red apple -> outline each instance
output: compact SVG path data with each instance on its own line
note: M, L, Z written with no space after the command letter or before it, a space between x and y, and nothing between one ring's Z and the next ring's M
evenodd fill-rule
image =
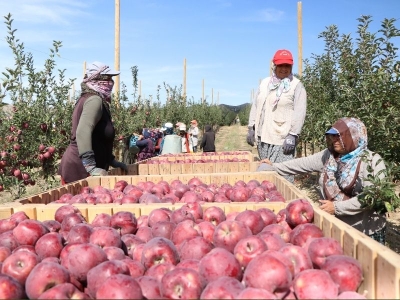
M159 221L161 222L157 222L152 225L151 229L153 237L165 237L163 238L171 239L172 233L174 229L176 226L176 224L170 221Z
M88 295L82 292L75 286L71 283L61 283L47 290L38 297L37 299L90 299Z
M184 220L176 224L176 226L172 232L171 236L171 240L175 245L178 249L182 243L187 240L191 239L195 237L201 236L201 231L197 224L194 221L190 220Z
M288 243L290 240L290 232L292 231L289 226L282 226L278 224L272 224L265 226L263 230L261 231L264 232L269 231L279 235L284 241L286 243Z
M99 289L104 290L103 286L107 287L104 282L113 275L120 274L129 275L129 269L126 263L122 261L118 260L114 260L110 261L105 261L101 263L90 269L87 273L87 292L91 297L95 298ZM105 298L106 299L110 297L108 294Z
M243 281L246 287L261 288L273 293L277 291L284 291L289 290L292 282L292 275L289 268L282 261L268 253L264 253L256 257L251 260L248 265L244 272Z
M114 186L114 190L117 190L123 192L126 187L128 184L128 182L124 180L120 180L116 182Z
M61 224L65 216L71 213L80 213L79 209L76 207L72 205L63 205L56 210L54 219L60 223Z
M195 270L197 272L199 272L200 260L194 259L188 259L182 260L181 258L181 260L176 266L176 267L183 268L189 268Z
M243 269L245 269L251 260L267 250L267 246L261 238L257 236L248 236L238 241L235 247L233 252L235 257L238 261Z
M35 245L35 250L37 254L41 260L47 257L56 257L58 258L64 246L63 243L62 237L59 233L53 232L49 232L38 239Z
M304 199L295 199L288 204L286 208L287 212L286 220L289 225L293 228L300 224L311 223L313 222L314 214L314 210L312 206L308 200Z
M103 227L101 226L107 227L111 227L111 215L104 213L100 213L98 214L97 214L91 223L91 226L94 227Z
M199 260L203 257L214 248L214 245L209 241L203 237L201 236L197 236L190 239L188 239L181 243L181 245L178 250L180 257L181 260L190 259L195 259Z
M342 247L338 241L332 238L324 237L316 238L311 240L308 246L308 253L315 268L320 268L325 262L327 257L331 255L342 255L343 253Z
M217 247L221 247L233 253L234 248L239 240L252 235L251 231L248 226L241 222L237 221L224 221L216 226L213 237L213 244Z
M56 285L59 284L70 282L70 276L68 271L64 267L59 264L50 262L41 262L34 267L28 276L26 280L25 286L25 290L27 295L30 299L36 299L43 293L47 290Z
M223 221L227 220L226 219L226 217L225 213L222 208L216 206L213 206L206 208L203 213L203 220L211 222L213 225L217 225Z
M6 219L1 219L0 222L0 234L14 229L18 224L18 221L14 219L8 218Z
M148 276L143 276L136 278L136 279L139 284L140 285L143 296L146 299L161 299L160 282L156 279L152 277Z
M24 220L29 219L29 218L25 212L23 211L18 211L20 212L16 212L11 215L9 219L17 221L17 223L18 223Z
M207 282L211 282L222 276L227 276L235 278L241 281L242 275L242 271L241 267L239 263L233 254L227 250L223 248L214 248L203 257L200 261L199 266L199 270L200 274Z
M0 262L3 262L7 257L11 255L11 251L8 247L0 246Z
M337 299L338 293L338 288L337 284L333 281L328 272L323 270L313 269L309 269L301 272L294 278L293 283L293 289L295 294L298 299Z
M179 257L177 249L174 244L170 240L160 237L156 237L145 243L143 247L141 261L142 263L147 269L156 264L167 262L172 263L170 264L176 265L179 261Z
M237 297L237 299L277 299L277 296L273 293L270 292L264 289L248 287L241 291Z
M158 222L165 221L170 221L171 213L173 212L169 209L163 208L156 208L151 211L148 216L148 226L153 227L154 224Z
M141 244L144 245L145 243L145 242L136 236L132 234L126 234L121 237L122 244L122 248L127 252L130 257L133 257L133 252L134 252L136 247ZM141 261L141 257L140 255L139 261Z
M13 278L19 282L24 287L26 280L28 276L32 270L40 261L39 257L35 253L27 251L17 251L6 258L3 263L0 273L7 275Z
M28 219L22 221L14 228L12 232L15 238L20 245L35 245L35 244L40 237L49 232L47 228L39 221L35 220Z
M280 249L279 248L279 252L283 253L284 255L290 259L293 265L294 276L304 270L313 268L312 262L310 257L305 249L299 246L288 244Z
M81 282L87 281L87 275L90 270L101 263L107 260L107 255L103 249L95 245L87 243L73 245L72 249L66 255L65 259L65 263L71 275Z
M143 297L139 283L134 279L128 275L122 274L115 274L107 278L101 286L99 286L96 292L96 299L143 299Z
M357 291L358 288L363 280L362 268L359 262L355 258L345 255L331 255L326 258L325 263L321 266L321 270L328 272L332 279L339 287L339 293L347 291Z
M344 292L340 293L336 299L368 299L363 295L356 292L348 291L346 292Z
M46 132L48 128L47 124L45 123L41 123L40 125L40 129L44 132Z
M153 237L152 233L152 229L149 227L139 227L136 233L136 235L137 237L145 242L146 242L152 239Z
M122 259L122 261L126 263L129 269L130 276L133 278L137 278L143 276L145 272L145 269L142 263L136 260L133 260L129 258Z
M267 249L272 250L278 250L285 246L286 243L285 242L281 237L281 236L270 231L263 231L256 235L259 237L264 241L267 246Z
M122 246L122 242L121 237L119 233L115 228L102 226L100 227L94 227L89 239L89 242L92 244L97 245L101 247L113 246L117 247L121 247Z
M290 242L295 245L301 246L305 245L305 244L309 238L319 238L324 236L322 231L319 227L314 224L308 223L304 223L306 224L301 224L297 226L291 231L290 236Z
M83 216L79 213L71 213L69 214L64 216L63 220L61 223L61 227L60 231L68 232L72 229L71 228L78 224L86 223L86 222Z
M150 276L156 279L160 282L166 273L174 269L175 269L175 265L172 264L168 262L163 262L165 263L156 264L152 266L146 270L144 275L146 276Z
M199 299L203 288L202 280L198 272L191 269L185 268L175 268L164 275L161 281L161 293L163 297L170 299Z
M175 210L171 213L171 221L177 224L185 220L190 220L195 221L194 216L189 212L180 208Z
M135 233L137 229L137 220L134 214L130 212L126 211L121 211L112 215L111 220L111 227L117 229L121 236L122 235L130 233Z
M259 213L252 210L246 210L241 212L236 216L235 220L243 223L248 226L251 231L253 235L255 235L259 233L263 230L264 226L264 222L260 214Z
M11 277L4 274L0 274L0 299L21 299L25 298L24 295L25 295L23 286L17 281Z
M190 202L192 203L187 203L182 206L181 209L192 214L195 220L202 219L203 219L203 209L200 204L199 202Z
M200 299L241 299L237 297L245 288L241 282L235 278L230 277L226 276L222 276L213 281L209 282L200 295Z
M212 243L213 241L213 237L215 230L216 226L211 223L212 222L206 221L202 221L197 224L201 232L201 235L207 240Z
M67 234L67 235L65 239L67 244L82 243L89 243L90 240L90 236L93 230L91 226L87 224L81 223L73 226Z

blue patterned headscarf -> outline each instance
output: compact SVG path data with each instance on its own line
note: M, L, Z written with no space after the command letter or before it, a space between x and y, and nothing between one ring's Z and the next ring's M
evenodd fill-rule
M348 199L352 196L352 189L356 181L358 174L362 156L367 149L367 131L365 125L359 120L355 118L342 118L333 124L332 128L338 132L341 144L346 151L346 154L338 155L333 150L332 145L328 145L331 154L321 174L324 184L324 191L327 199L332 200L339 200L339 201Z
M275 107L279 101L282 94L288 92L290 89L290 83L293 79L293 75L291 74L287 77L283 79L279 79L276 75L275 73L275 69L274 68L268 87L269 91L276 90L276 97L274 101L270 106Z

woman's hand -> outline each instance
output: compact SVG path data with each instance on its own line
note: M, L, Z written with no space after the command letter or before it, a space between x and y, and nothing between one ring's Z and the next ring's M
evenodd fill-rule
M321 202L320 209L330 214L334 215L335 211L335 209L333 201L327 200L319 200L320 204Z
M264 159L259 162L261 163L265 163L269 165L272 165L272 162L268 159Z

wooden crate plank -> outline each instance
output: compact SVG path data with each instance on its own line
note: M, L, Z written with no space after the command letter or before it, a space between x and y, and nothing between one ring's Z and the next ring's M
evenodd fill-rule
M247 162L238 162L238 167L240 172L250 172L250 164Z
M203 163L195 163L193 164L192 165L192 173L197 174L201 174L208 173L207 171L206 173L205 166L207 164Z
M400 255L386 247L380 247L380 251L377 253L376 266L376 293L375 295L376 299L400 299L400 259Z
M228 164L221 162L216 162L215 165L215 172L218 173L227 173L228 171Z
M9 218L13 213L13 209L10 205L9 207L5 206L0 206L0 220Z
M161 175L170 174L171 174L171 168L172 164L167 163L163 163L159 165L159 170Z
M252 204L252 208L250 209L256 210L262 208L267 208L273 211L275 214L279 212L280 210L285 208L286 207L286 203L280 202L258 202L260 203L256 203Z
M368 237L364 238L359 238L358 243L357 249L356 258L360 263L362 267L363 277L363 281L360 286L358 290L359 294L363 294L365 290L367 293L366 297L369 299L375 299L376 295L376 288L375 284L376 280L376 266L377 248L371 246L371 241L376 242Z
M36 211L37 207L44 206L46 205L44 204L40 204L36 203L34 204L28 204L20 206L14 206L13 209L13 213L15 213L21 211L25 212L26 215L31 219L37 220L37 213Z
M148 174L151 175L159 175L160 173L159 164L149 164L147 165L148 167Z
M126 175L138 175L140 174L138 170L139 168L139 164L132 164L127 166L128 168L128 174Z
M139 163L138 166L138 171L139 175L148 175L149 173L149 169L148 167L149 165L145 163Z
M182 165L180 164L174 164L176 163L170 165L171 172L170 170L171 175L172 174L182 174Z
M228 165L228 172L233 173L241 172L241 170L240 170L238 162L229 162L225 163Z
M181 164L182 169L180 170L182 170L182 174L192 174L193 172L193 164L189 163L183 163L185 164Z
M204 173L215 173L215 163L211 162L209 163L204 163Z
M151 203L153 204L148 204L140 205L140 216L148 216L154 209L163 208L168 208L172 210L174 210L174 205L166 203Z
M350 256L354 258L356 258L357 243L358 243L359 237L355 235L353 231L345 231L343 237L343 250L344 254ZM339 219L338 222L340 221Z

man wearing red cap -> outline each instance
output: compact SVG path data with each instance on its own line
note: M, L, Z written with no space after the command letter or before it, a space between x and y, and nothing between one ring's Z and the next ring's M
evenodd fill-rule
M273 71L272 75L262 80L252 104L249 118L247 142L252 145L257 144L258 153L261 160L266 158L273 162L283 162L294 158L296 145L300 133L303 126L306 113L307 95L304 87L300 80L293 76L292 70L293 64L293 57L290 51L282 49L276 52L273 58ZM286 179L293 183L295 177L287 175Z

